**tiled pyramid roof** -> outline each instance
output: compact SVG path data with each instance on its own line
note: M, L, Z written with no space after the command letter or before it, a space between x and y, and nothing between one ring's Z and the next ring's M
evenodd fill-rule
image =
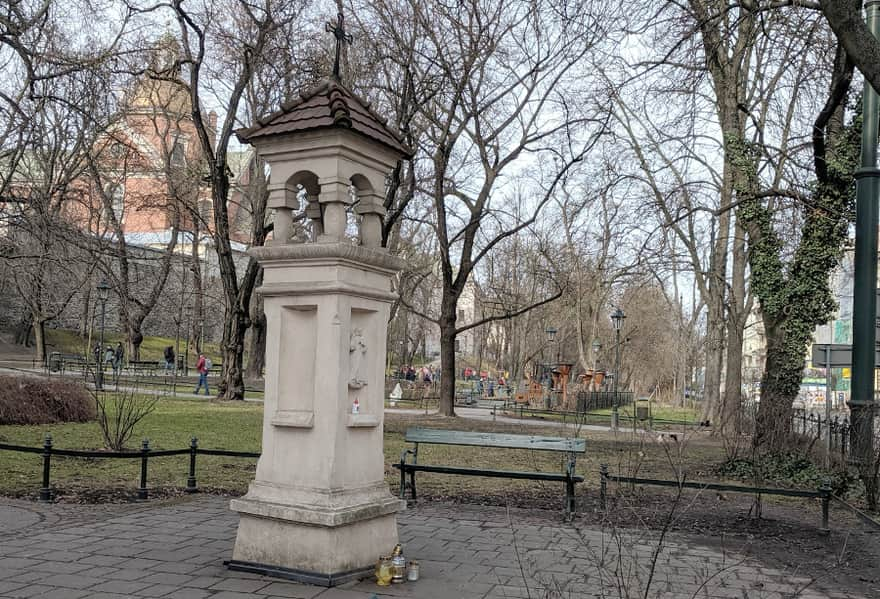
M299 99L283 104L280 110L258 119L256 124L248 128L239 129L236 133L241 141L247 143L258 138L335 127L349 128L408 157L412 155L412 151L408 149L399 135L388 127L387 121L374 112L368 104L362 100L335 79L325 79L314 88L301 94Z

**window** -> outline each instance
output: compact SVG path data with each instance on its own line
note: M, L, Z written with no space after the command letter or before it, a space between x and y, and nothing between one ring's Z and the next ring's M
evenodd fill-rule
M125 192L124 184L110 184L105 188L105 192L109 201L110 212L105 210L105 215L108 223L112 223L113 219L111 217L110 211L120 223L124 222L124 214L125 204L124 200Z
M181 136L174 136L170 156L170 165L177 167L183 167L186 163L186 140Z

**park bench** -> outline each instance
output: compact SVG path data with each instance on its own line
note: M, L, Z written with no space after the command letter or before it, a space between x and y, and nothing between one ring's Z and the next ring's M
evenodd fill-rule
M145 373L149 374L151 376L155 375L156 371L160 368L160 364L160 362L153 360L128 360L128 368L132 374ZM161 365L164 368L164 361Z
M492 433L416 428L409 428L405 435L405 441L414 444L413 449L406 449L401 455L400 463L392 465L400 470L400 498L405 499L406 478L409 474L412 500L416 498L415 472L422 472L503 478L555 481L565 483L565 510L567 515L574 513L574 483L583 481L585 477L575 474L576 454L584 454L586 450L586 443L584 439L498 433ZM564 472L519 471L439 465L418 464L418 449L420 444L453 445L493 448L523 449L566 453L567 457ZM407 462L408 454L413 456L411 464Z
M48 362L49 370L53 372L63 372L77 368L81 370L85 370L89 363L86 357L82 355L72 354L68 354L57 352L53 352L49 355Z

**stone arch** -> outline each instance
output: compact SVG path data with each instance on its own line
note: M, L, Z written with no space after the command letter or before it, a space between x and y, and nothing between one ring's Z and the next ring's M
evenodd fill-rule
M349 178L352 184L357 190L359 196L364 192L369 192L373 191L373 187L369 180L363 175L359 173L355 173Z
M305 190L309 197L317 197L320 192L320 188L318 176L314 172L306 170L302 170L295 173L289 177L287 183L295 188L300 185Z

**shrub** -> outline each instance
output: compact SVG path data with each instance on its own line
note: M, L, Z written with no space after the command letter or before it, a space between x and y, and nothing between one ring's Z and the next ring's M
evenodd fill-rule
M97 408L97 418L102 431L106 447L115 451L123 451L126 444L133 434L135 426L143 419L154 411L158 403L158 396L139 394L136 388L121 391L111 395L101 392L94 394L94 401Z
M35 377L0 376L0 425L23 425L46 424L65 422L87 422L95 419L96 415L95 402L88 392L81 384L60 380L48 380Z

